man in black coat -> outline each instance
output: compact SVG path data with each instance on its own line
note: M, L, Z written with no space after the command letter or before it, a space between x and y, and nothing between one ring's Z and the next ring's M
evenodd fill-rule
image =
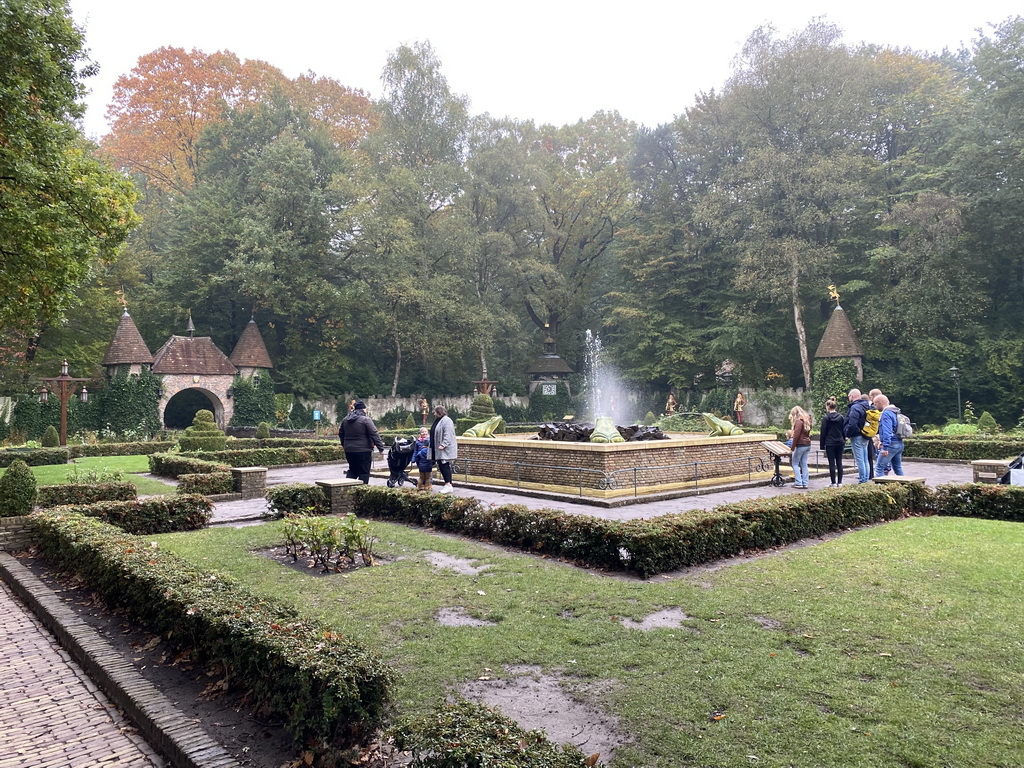
M366 413L366 404L362 401L357 401L352 411L343 419L339 432L339 437L344 449L349 466L345 477L361 480L364 484L368 484L372 461L372 453L375 446L382 455L384 451L384 445L375 424Z

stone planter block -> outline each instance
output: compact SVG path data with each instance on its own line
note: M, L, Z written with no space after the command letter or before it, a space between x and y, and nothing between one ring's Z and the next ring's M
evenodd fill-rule
M350 490L364 484L359 480L344 478L331 479L316 481L316 485L322 488L328 500L331 514L345 515L354 511L354 501Z
M242 499L262 498L265 494L267 467L243 467L241 468L232 468L232 487L234 492L241 494Z

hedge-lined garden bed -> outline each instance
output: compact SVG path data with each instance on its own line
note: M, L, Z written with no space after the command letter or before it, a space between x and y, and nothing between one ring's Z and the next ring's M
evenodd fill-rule
M940 459L962 461L1010 459L1024 453L1024 440L1019 437L999 436L968 437L964 436L929 435L915 435L905 441L904 457L909 459L917 458Z
M131 501L105 501L88 504L70 505L55 508L69 514L78 514L99 519L136 535L149 535L202 529L207 526L212 516L213 504L201 494L161 496Z
M223 463L184 456L179 454L163 453L157 453L149 456L150 473L163 477L177 478L185 474L208 474L214 472L230 472L231 467Z
M78 574L109 601L123 607L135 620L180 647L192 651L199 660L224 664L228 678L248 687L255 710L265 707L276 717L283 719L298 747L331 753L356 745L375 732L385 716L394 686L394 673L376 653L314 621L302 619L294 608L257 596L235 582L213 572L200 569L136 536L63 507L34 514L41 553L58 567Z
M0 451L0 468L6 468L14 461L19 459L24 461L27 466L59 465L68 463L69 456L67 448L40 448L28 450L6 450Z
M532 510L522 505L485 506L475 500L366 486L355 488L355 513L359 516L430 527L533 552L548 554L590 567L632 571L644 577L739 554L743 551L781 546L804 538L901 517L928 508L929 491L919 485L873 486L827 490L814 494L758 499L717 507L711 510L659 516L652 519L614 521L551 510ZM312 486L294 485L271 490L267 495L273 513L298 512L325 513L326 503Z
M74 504L89 504L105 501L129 501L137 499L137 492L135 486L129 482L106 482L102 483L83 483L39 486L36 501L36 505L43 508Z
M207 496L233 493L234 489L232 472L228 471L215 471L207 473L198 473L182 474L178 476L177 494L201 494Z

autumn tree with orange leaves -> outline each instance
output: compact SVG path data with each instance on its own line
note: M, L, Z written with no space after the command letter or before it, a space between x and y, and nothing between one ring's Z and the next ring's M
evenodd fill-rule
M224 121L228 111L264 101L276 94L284 94L299 111L308 112L313 121L324 124L335 143L352 146L377 124L369 98L361 92L309 72L292 82L278 69L260 60L241 60L228 50L210 54L166 46L141 57L135 69L117 80L107 116L113 126L102 142L104 148L124 169L146 176L151 186L181 192L194 187L201 168L196 146L204 126Z

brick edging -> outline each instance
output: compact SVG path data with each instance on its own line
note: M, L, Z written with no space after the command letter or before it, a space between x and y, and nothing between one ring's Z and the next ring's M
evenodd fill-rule
M241 768L241 764L171 703L152 683L146 680L113 649L96 631L64 605L44 583L11 555L0 552L0 575L16 595L26 603L62 646L115 704L125 712L152 746L165 756L175 768Z

